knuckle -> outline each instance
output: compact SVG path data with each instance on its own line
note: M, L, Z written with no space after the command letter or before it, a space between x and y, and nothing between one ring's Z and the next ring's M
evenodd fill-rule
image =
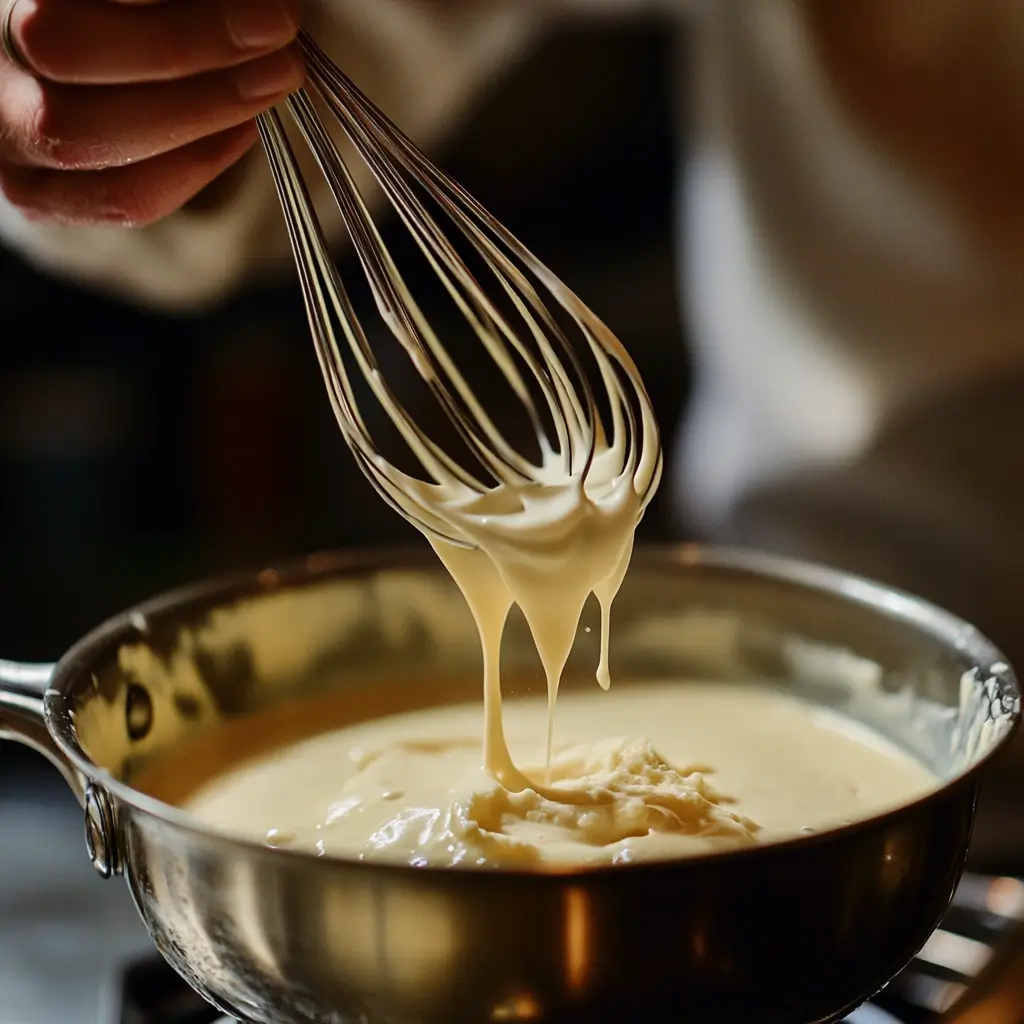
M89 147L74 129L74 118L69 117L62 95L62 90L44 86L40 90L37 102L31 106L26 116L30 151L30 155L42 165L59 170L78 170L94 166Z

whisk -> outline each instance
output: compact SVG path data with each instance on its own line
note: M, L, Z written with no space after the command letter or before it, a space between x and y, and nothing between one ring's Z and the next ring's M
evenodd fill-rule
M629 475L645 508L659 482L664 460L651 404L635 364L610 329L465 190L443 173L373 104L305 32L298 39L307 64L307 85L285 104L328 184L381 316L471 456L460 461L410 414L387 381L333 260L281 115L275 109L260 116L258 125L285 217L317 354L339 427L359 466L384 500L428 536L461 547L474 546L438 500L438 494L458 495L462 504L501 486L544 485L556 473L585 482L597 458L613 461L614 476ZM507 383L539 446L539 458L517 451L480 402L459 366L427 321L371 217L369 208L319 111L336 120L476 337L480 361L491 360ZM406 473L384 456L355 394L360 376L417 460L421 473ZM456 246L459 238L495 285L489 296ZM554 310L567 314L585 344L572 345ZM445 234L438 217L456 230Z

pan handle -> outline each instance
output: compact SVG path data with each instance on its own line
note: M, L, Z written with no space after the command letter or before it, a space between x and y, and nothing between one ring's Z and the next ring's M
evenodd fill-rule
M0 740L7 739L19 742L41 753L58 768L81 804L85 804L85 781L64 756L50 734L45 721L43 700L55 667L51 664L25 664L0 660Z

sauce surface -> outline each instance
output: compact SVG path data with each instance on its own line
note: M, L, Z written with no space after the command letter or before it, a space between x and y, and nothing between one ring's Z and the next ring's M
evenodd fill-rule
M564 867L671 858L776 841L858 820L914 800L935 788L937 780L925 767L861 725L768 688L748 684L646 683L562 694L548 780L547 772L548 704L540 698L506 700L504 719L510 753L530 785L510 790L481 765L481 711L475 702L420 709L348 725L269 750L229 766L193 789L181 804L203 822L246 838L324 855L420 865Z

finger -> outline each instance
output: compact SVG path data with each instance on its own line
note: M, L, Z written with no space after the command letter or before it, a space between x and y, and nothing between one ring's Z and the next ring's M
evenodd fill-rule
M255 126L249 122L161 156L133 165L98 171L68 172L6 165L0 168L0 187L10 203L16 207L30 220L74 227L100 225L141 227L154 222L177 210L236 162L250 149L256 138Z
M182 0L145 6L96 0L12 0L11 37L18 55L36 74L51 81L72 84L122 84L175 79L235 65L290 44L297 35L299 24L298 0Z
M0 79L0 126L7 126L0 138L0 156L10 162L66 170L101 169L145 160L247 121L299 87L305 75L301 58L293 46L235 68L171 82L124 86L78 87L45 83L16 72Z

